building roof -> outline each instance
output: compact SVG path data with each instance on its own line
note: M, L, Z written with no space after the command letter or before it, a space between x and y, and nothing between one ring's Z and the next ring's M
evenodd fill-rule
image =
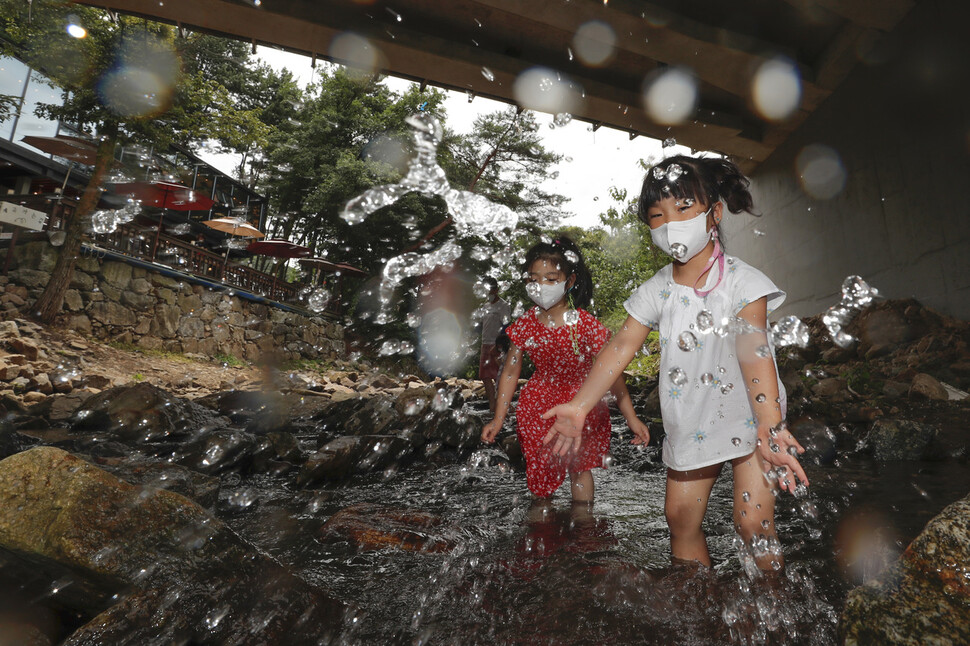
M575 119L660 139L671 137L693 149L718 151L732 156L748 171L755 169L838 85L855 66L864 64L881 40L915 4L917 0L658 0L647 2L627 0L375 0L93 0L90 4L330 60L346 62L335 39L349 31L366 37L373 48L377 71L431 85L515 103L514 82L522 72L538 65L553 70L577 89L581 97L569 111ZM761 64L780 56L790 62L802 78L799 109L780 122L761 118L752 103L752 81ZM644 83L670 67L689 69L697 82L697 108L687 120L672 126L657 122L644 108ZM611 58L595 65L581 62L576 39L580 27L596 21L610 27L585 37L595 45L616 38Z

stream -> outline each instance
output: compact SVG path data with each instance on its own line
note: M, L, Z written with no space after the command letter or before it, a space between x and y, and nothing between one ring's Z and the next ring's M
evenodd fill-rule
M813 487L806 498L781 497L775 516L787 565L783 574L768 580L744 571L732 527L730 464L714 486L704 525L713 562L712 569L670 566L669 535L663 515L665 472L657 447L633 448L622 417L614 417L613 465L596 473L596 501L592 508L573 507L565 486L547 503L535 502L525 488L524 474L510 470L495 448L482 448L460 463L421 463L398 470L393 468L314 490L298 490L277 477L224 475L217 515L242 536L353 607L352 631L342 639L345 644L601 644L607 642L649 644L802 644L819 646L838 643L837 622L848 591L889 565L937 512L967 492L970 468L965 462L877 462L853 449L814 460L811 448L803 460ZM319 540L320 528L337 510L363 503L431 513L443 521L435 531L451 548L439 551L364 550L346 541Z

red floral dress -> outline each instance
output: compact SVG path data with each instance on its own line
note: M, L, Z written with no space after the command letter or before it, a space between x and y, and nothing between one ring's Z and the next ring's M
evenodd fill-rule
M603 458L609 451L611 428L608 409L604 402L599 402L587 416L579 454L559 457L541 442L555 421L541 419L541 415L553 407L570 401L583 384L598 354L610 337L610 331L585 310L579 310L580 321L570 329L566 326L546 327L537 318L538 308L534 308L507 328L506 332L513 344L528 355L535 365L535 372L521 392L516 412L517 434L527 467L526 474L529 491L540 497L550 497L564 481L567 471L576 473L603 466ZM577 342L575 349L571 332Z

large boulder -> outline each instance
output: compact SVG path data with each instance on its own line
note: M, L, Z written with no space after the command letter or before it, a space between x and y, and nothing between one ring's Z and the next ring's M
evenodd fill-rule
M133 486L59 449L43 446L0 460L0 549L47 571L70 572L70 583L57 593L61 604L85 617L101 612L62 643L71 645L172 643L255 644L318 643L321 636L339 631L343 606L244 541L202 507L171 491Z
M927 644L970 644L970 581L967 576L967 568L970 561L970 495L947 507L929 523L891 568L877 579L850 592L841 618L841 629L846 646L862 646L872 644L888 646L923 646Z
M183 436L214 423L217 418L208 410L192 402L178 398L151 384L144 382L139 384L118 386L91 396L76 410L70 419L71 429L77 431L94 432L125 441L153 441L173 436Z

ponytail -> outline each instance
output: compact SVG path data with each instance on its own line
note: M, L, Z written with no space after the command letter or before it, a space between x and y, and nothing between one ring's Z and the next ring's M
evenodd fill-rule
M747 212L758 216L753 210L753 200L748 188L750 182L735 164L726 158L695 157L676 155L663 160L648 171L643 183L638 206L638 216L646 223L646 213L650 206L668 197L698 200L710 206L723 199L731 213Z

